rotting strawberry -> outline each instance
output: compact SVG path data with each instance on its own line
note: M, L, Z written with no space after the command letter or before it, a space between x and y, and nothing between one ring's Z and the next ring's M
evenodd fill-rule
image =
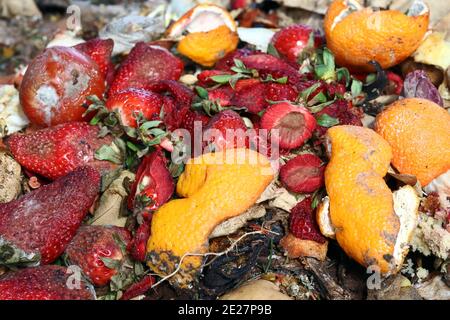
M319 33L309 26L302 24L295 24L284 28L273 35L271 42L279 53L286 58L289 62L297 63L298 57L302 53L304 49L308 47L310 38L312 32L314 39L314 49L319 47L324 43L323 38Z
M361 120L363 116L363 112L361 108L354 107L351 101L340 99L335 101L335 102L316 113L316 117L320 117L325 114L338 120L340 125L348 125L361 126L363 125ZM316 135L320 137L324 135L329 128L323 126L317 125Z
M114 41L111 39L105 39L95 38L79 44L73 47L89 56L92 60L96 62L105 79L109 83L112 79L114 75L114 65L111 60L112 51L114 46Z
M44 126L50 126L72 121L81 121L86 119L83 115L86 110L84 106L89 96L94 95L101 97L105 89L105 79L96 62L87 55L77 49L68 47L53 47L46 50L39 55L29 64L20 87L20 102L26 115L33 124Z
M131 255L136 261L145 262L146 258L146 253L147 243L150 236L151 230L151 215L143 221L139 226L136 231L132 240L129 251Z
M315 217L316 214L314 209L311 207L312 203L312 197L306 197L303 201L299 202L296 206L291 209L289 225L290 232L296 237L300 239L306 240L310 240L315 241L319 243L325 243L327 240L321 233Z
M149 211L154 211L170 199L174 191L175 185L172 177L167 167L167 160L160 149L156 149L156 150L144 157L138 168L136 175L136 178L131 188L130 194L128 198L128 207L131 209L135 209Z
M159 119L161 108L163 104L163 99L159 94L140 88L128 88L109 96L106 102L106 108L111 111L116 111L120 116L122 125L135 128L137 127L137 123L136 119L140 113L147 120L154 120Z
M219 70L204 70L198 74L197 77L198 80L197 85L204 87L206 87L217 84L212 78L212 77L220 75L225 75L232 74L231 72Z
M256 52L248 49L238 49L236 50L231 52L227 54L220 60L216 63L215 68L217 70L228 71L232 70L231 69L235 64L234 58L235 59L241 59L241 58L255 53Z
M54 265L47 265L45 266L32 267L9 272L0 278L0 300L95 300L95 294L93 288L81 278L78 286L73 283L70 278L74 273L65 267Z
M99 226L88 225L80 227L65 251L71 264L78 265L95 286L103 286L108 284L112 277L119 272L120 266L124 259L126 254L126 248L129 244L131 240L131 236L128 230L124 228L115 226ZM117 267L112 266L117 264Z
M201 136L196 138L194 130L197 121L197 126L203 128L207 125L210 119L210 118L203 113L199 111L197 111L189 110L186 114L181 124L181 128L188 130L190 134L191 140L192 141L195 139L200 139L201 142ZM200 135L202 134L202 131L199 131Z
M208 91L208 99L219 104L223 107L230 106L235 93L233 89L229 86L220 86L222 87L215 88Z
M297 99L298 95L298 92L295 87L285 84L283 84L271 82L272 83L267 83L266 88L266 93L265 93L267 102L268 101L289 101L293 102Z
M246 108L249 113L257 114L263 110L264 110L268 103L266 100L266 91L267 89L265 84L258 81L250 84L242 85L236 89L233 97L230 102L230 104L242 108Z
M150 45L143 42L138 42L130 52L126 59L122 63L119 67L107 95L112 95L121 90L132 87L140 88L144 88L153 82L159 80L178 80L183 72L184 66L182 61L163 47Z
M284 77L287 77L287 82L292 85L296 85L298 83L302 80L302 76L296 69L286 62L280 59L268 54L263 53L253 54L254 55L243 56L241 60L247 69L254 69L258 71L260 77L263 79L267 78L269 75L276 79Z
M30 262L45 264L49 264L59 257L73 237L98 195L100 187L100 176L98 171L85 165L76 169L67 175L58 179L52 183L41 187L28 193L16 200L0 204L0 264L20 264Z
M125 291L120 298L120 300L129 300L144 294L151 289L155 281L154 277L150 275L145 275L140 281L133 284L128 288Z
M289 191L297 193L312 193L324 185L324 171L325 167L320 158L313 154L301 154L290 160L280 168L280 181Z
M208 123L204 131L205 145L206 149L212 148L217 151L232 148L245 147L248 143L245 138L246 138L245 133L247 129L245 123L238 113L232 110L223 110L213 116Z
M115 165L110 162L95 159L95 151L103 145L112 143L113 138L109 135L102 138L98 137L99 128L88 124L84 122L70 122L51 127L38 130L28 134L24 134L18 133L11 136L6 140L6 144L14 157L22 166L31 171L44 177L52 180L64 176L79 166L88 165L97 169L103 174L116 167Z
M159 94L163 95L163 120L167 128L172 131L179 128L186 114L190 109L193 100L195 95L189 88L173 80L161 80L148 85L146 89Z
M307 139L311 137L317 125L315 118L305 107L294 105L288 102L282 102L270 106L266 110L261 119L261 128L268 130L278 130L278 136L279 146L284 149L291 149L299 147L303 145Z

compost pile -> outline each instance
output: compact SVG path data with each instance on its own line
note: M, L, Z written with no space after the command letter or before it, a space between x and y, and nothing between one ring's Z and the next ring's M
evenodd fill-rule
M0 299L60 299L147 300L170 299L259 299L308 300L331 299L450 299L450 5L434 1L359 1L354 0L316 1L301 0L133 1L0 1Z

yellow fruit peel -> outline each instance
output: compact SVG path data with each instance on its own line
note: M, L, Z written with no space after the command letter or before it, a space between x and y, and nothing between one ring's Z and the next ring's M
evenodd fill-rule
M153 271L162 276L166 276L177 270L173 283L181 287L185 287L194 281L201 268L203 256L208 250L208 237L217 225L224 221L241 214L253 205L273 179L274 175L270 163L266 157L252 150L242 148L240 149L229 149L225 152L209 153L190 160L186 165L184 173L180 176L177 186L177 193L184 198L170 201L161 207L155 214L152 221L151 236L147 245L148 264ZM181 261L181 267L176 270Z
M383 275L398 272L408 248L408 243L417 220L418 197L410 186L401 193L401 197L395 196L388 187L383 178L387 173L392 157L392 150L388 143L374 131L368 128L352 126L336 126L328 130L328 139L331 150L331 158L325 172L325 182L330 201L329 210L330 223L335 233L336 239L345 252L363 266L376 266ZM400 202L394 206L394 198L399 198ZM395 208L407 208L404 211ZM322 223L319 218L319 225Z

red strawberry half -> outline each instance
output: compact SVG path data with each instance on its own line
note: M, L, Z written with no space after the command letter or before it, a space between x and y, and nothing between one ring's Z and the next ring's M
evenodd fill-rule
M204 135L210 148L213 147L216 151L230 148L245 147L246 143L245 138L245 133L247 129L243 120L238 113L232 110L225 110L213 115L205 129Z
M113 226L90 226L81 226L78 231L66 249L66 253L71 263L80 266L83 272L91 281L95 286L102 286L107 284L119 270L106 266L103 260L105 258L120 265L126 253L122 252L121 243L126 247L131 240L131 236L128 230L124 228Z
M98 138L99 128L83 122L73 122L71 123L66 123L52 127L39 130L29 134L14 134L7 139L6 143L14 157L22 166L31 171L52 180L63 176L78 167L84 165L89 165L98 169L101 173L106 172L115 167L111 162L96 160L94 156L96 150L105 144L109 144L113 141L111 136L107 136L103 138Z
M128 207L131 209L136 208L138 201L140 209L151 210L155 210L169 200L173 193L175 187L173 179L169 171L166 166L166 159L160 149L158 149L146 156L145 156L138 168L135 181L132 185L130 195L128 198Z
M315 191L323 185L324 181L324 167L320 158L312 154L302 154L290 160L280 168L280 179L283 185L290 191L297 193L310 193Z
M304 49L307 47L311 32L314 32L314 45L316 48L323 44L323 38L309 26L301 24L296 24L284 28L277 32L272 38L271 42L280 54L288 59L290 62L297 63L297 59Z
M146 120L152 120L159 119L159 117L163 100L160 95L153 92L138 88L130 88L115 93L108 98L106 102L106 108L112 111L116 111L119 113L122 125L136 128L137 126L136 118L140 112Z
M164 122L168 129L172 131L179 128L186 114L190 109L193 100L195 95L189 88L173 80L163 80L161 81L155 82L147 86L146 89L162 95L164 100L163 105Z
M286 84L274 83L268 83L266 86L266 100L271 101L292 101L292 102L296 100L298 96L298 92L297 89L292 86Z
M89 56L92 60L96 62L108 83L110 81L114 73L114 66L111 60L111 56L114 45L114 41L111 39L105 39L95 38L79 44L73 47Z
M232 100L234 96L234 90L229 86L222 86L208 91L208 99L211 101L219 103L222 107L230 106Z
M151 230L151 216L142 222L137 229L130 246L130 253L132 257L136 260L141 262L145 262L146 258L146 253L147 243L150 236Z
M245 66L249 69L256 69L259 73L260 77L264 79L270 75L275 79L283 77L288 77L288 83L294 85L301 81L302 77L296 69L286 62L271 55L262 53L257 53L259 54L255 54L242 57L241 59Z
M313 210L311 206L312 202L312 198L307 196L303 201L299 202L296 206L291 209L289 227L292 234L296 237L303 240L310 240L315 241L319 243L325 243L326 239L321 233L316 221L315 214L315 210Z
M143 88L157 80L178 80L182 74L184 66L181 60L176 57L166 49L162 47L150 45L143 42L138 42L130 52L126 59L122 63L117 71L108 93L110 95L121 90L132 87Z
M95 298L92 288L84 281L80 279L79 287L75 285L71 287L71 281L69 277L73 276L73 272L62 266L50 265L33 267L10 272L0 278L0 300L94 300Z
M266 100L266 84L260 82L256 80L254 83L252 80L254 79L249 79L253 83L242 85L242 82L247 80L242 80L237 83L241 82L240 86L236 86L235 94L231 101L231 105L247 108L247 112L256 114L265 109L268 104Z
M234 59L241 59L244 57L255 53L256 52L248 49L238 49L236 50L231 52L227 54L215 64L215 69L225 71L230 71L231 67L235 65Z
M284 149L292 149L302 146L306 140L310 138L316 127L316 121L312 114L305 108L301 106L296 106L287 102L284 102L275 104L267 108L261 119L261 129L272 130L277 129L279 136L279 146Z
M231 72L219 70L204 70L197 75L197 79L198 79L197 85L204 87L205 87L217 84L211 77L213 77L219 75L224 75L231 74Z
M40 264L48 264L58 258L72 239L98 194L100 186L100 176L96 170L90 167L79 167L66 176L59 179L52 183L30 192L18 199L8 203L0 204L0 258L0 264L13 264L35 260L40 257Z

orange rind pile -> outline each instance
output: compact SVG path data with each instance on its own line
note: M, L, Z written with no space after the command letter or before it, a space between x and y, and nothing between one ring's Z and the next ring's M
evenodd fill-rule
M211 67L220 59L230 52L236 49L239 41L236 24L233 18L226 10L221 7L210 4L200 4L191 9L175 22L171 26L166 32L166 36L171 39L179 41L177 49L180 53L194 61L204 66Z
M376 61L385 69L396 65L408 58L420 45L428 29L429 21L429 11L427 6L420 1L415 3L406 14L396 10L385 10L377 11L371 8L364 8L357 0L335 0L329 7L324 20L324 26L327 43L327 47L334 53L337 64L356 71L372 71L374 67L369 64L370 61Z
M408 185L392 193L383 178L387 173L392 157L392 151L387 141L370 128L343 125L330 128L327 133L328 145L331 150L331 158L325 172L325 180L326 188L329 198L329 203L320 207L317 216L317 221L321 230L329 237L334 237L345 252L364 267L376 266L383 275L394 273L401 268L404 257L408 251L410 238L417 224L419 200L414 189Z
M442 204L446 203L447 199L450 195L450 114L443 108L431 101L417 98L401 99L393 103L376 117L375 129L391 146L393 153L392 164L400 173L414 175L427 192L437 191L440 195Z
M177 184L177 193L182 199L172 200L164 205L154 214L151 230L151 236L147 245L147 253L150 268L159 275L166 276L173 272L181 262L180 271L173 277L174 283L182 287L187 285L195 279L195 275L200 271L204 255L208 250L208 237L217 225L224 221L241 214L253 205L273 179L273 173L270 163L266 157L253 150L242 148L221 152L204 154L189 161Z

